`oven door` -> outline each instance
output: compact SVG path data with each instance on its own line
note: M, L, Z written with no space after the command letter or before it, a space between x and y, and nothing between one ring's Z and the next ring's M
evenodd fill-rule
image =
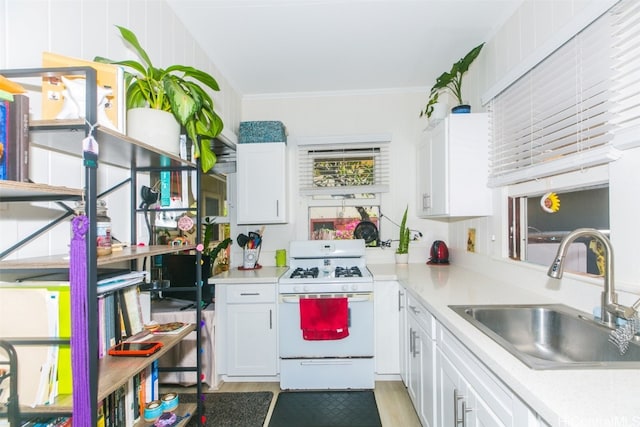
M360 293L356 294L316 294L315 297L324 298L335 298L348 297L349 321L349 335L344 338L333 340L304 340L301 328L300 307L299 301L301 297L308 297L308 294L280 294L279 303L279 333L280 355L281 359L296 358L325 358L373 357L374 351L374 306L372 293Z

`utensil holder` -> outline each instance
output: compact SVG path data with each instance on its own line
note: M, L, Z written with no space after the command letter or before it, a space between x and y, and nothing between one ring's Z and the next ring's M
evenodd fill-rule
M243 268L247 269L251 269L256 268L260 252L260 247L254 249L250 249L244 248L243 251Z

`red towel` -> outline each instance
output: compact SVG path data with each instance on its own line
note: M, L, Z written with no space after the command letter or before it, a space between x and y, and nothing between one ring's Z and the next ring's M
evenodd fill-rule
M348 298L300 298L300 322L304 340L335 340L344 338L349 335L348 326Z

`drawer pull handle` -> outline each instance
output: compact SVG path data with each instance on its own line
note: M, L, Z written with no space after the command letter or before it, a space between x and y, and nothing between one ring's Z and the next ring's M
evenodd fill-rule
M254 292L252 293L242 293L239 295L244 296L258 296L261 294L258 292Z

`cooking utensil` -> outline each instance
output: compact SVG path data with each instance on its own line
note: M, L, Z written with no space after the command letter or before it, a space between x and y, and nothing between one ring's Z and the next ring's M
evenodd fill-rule
M252 245L253 248L257 248L260 244L261 242L261 236L259 233L255 232L249 232L249 240L254 243Z
M236 240L239 246L243 248L246 246L250 239L248 236L242 233L238 235Z

